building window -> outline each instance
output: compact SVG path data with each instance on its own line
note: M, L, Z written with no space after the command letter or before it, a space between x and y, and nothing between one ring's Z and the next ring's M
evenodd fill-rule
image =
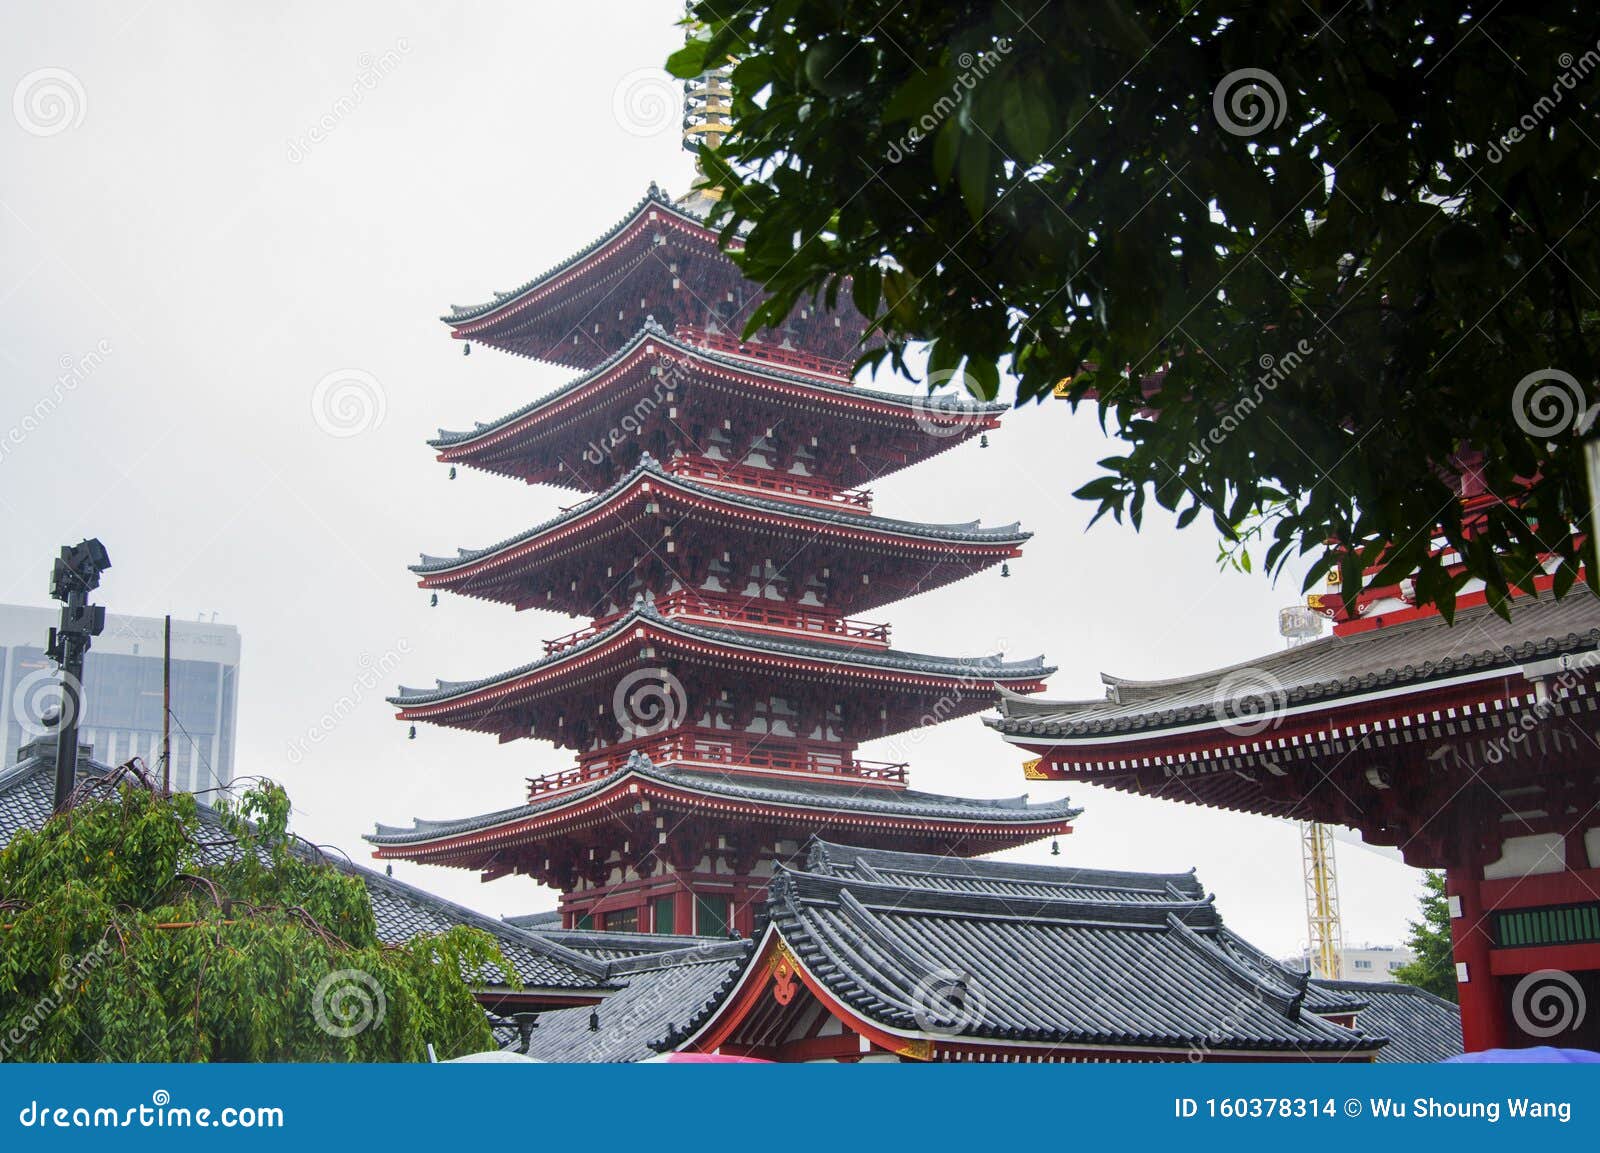
M1370 960L1358 959L1353 962L1353 967L1359 970L1364 969L1369 971L1372 967L1372 963Z
M653 932L664 934L670 934L675 932L675 919L676 901L673 894L655 898L652 903L653 913Z
M729 897L717 895L697 895L695 899L695 935L724 937L728 935L728 919Z
M573 927L578 930L588 931L593 929L594 925L592 915L586 913L579 916L576 920Z
M604 927L606 931L615 932L636 932L638 928L639 911L637 907L615 910L604 914Z

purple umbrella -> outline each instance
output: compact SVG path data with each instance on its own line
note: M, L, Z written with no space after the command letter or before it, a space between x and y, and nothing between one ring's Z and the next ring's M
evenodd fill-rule
M1538 1046L1518 1049L1494 1049L1465 1053L1448 1058L1444 1063L1515 1063L1538 1064L1569 1063L1600 1063L1600 1051Z

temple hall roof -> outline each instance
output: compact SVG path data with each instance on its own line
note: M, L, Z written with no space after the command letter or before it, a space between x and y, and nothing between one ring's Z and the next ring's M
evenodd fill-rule
M936 1045L1029 1046L1046 1058L1064 1048L1178 1058L1249 1053L1366 1059L1386 1042L1384 1036L1324 1020L1359 1013L1364 997L1309 985L1307 975L1286 969L1227 930L1210 897L1202 897L1192 874L1146 874L1028 866L856 849L812 841L806 872L779 868L769 888L768 922L772 931L828 994L867 1025L897 1036L932 1039ZM678 1030L667 1042L691 1047L726 1023L719 1015L731 999ZM766 1043L736 1030L728 1037L744 1047Z
M1356 1017L1357 1027L1390 1038L1389 1043L1377 1055L1378 1062L1438 1063L1463 1052L1460 1006L1422 989L1406 984L1313 979L1313 986L1357 998L1366 1003Z
M721 1000L752 955L752 941L700 939L689 947L642 955L627 972L617 974L618 989L598 1006L557 1010L541 1014L531 1037L527 1055L548 1062L636 1062L656 1056L656 1047L681 1024L695 1019Z
M1421 689L1455 678L1491 675L1541 661L1600 649L1600 598L1577 585L1564 598L1518 599L1508 623L1485 606L1460 611L1453 627L1437 616L1343 636L1330 636L1216 670L1166 680L1136 681L1104 674L1105 698L1076 701L1052 700L1002 693L999 718L985 718L985 723L1025 745L1028 737L1077 738L1160 730L1217 719L1217 710L1236 692L1256 695L1275 703L1279 712L1373 692L1392 693Z

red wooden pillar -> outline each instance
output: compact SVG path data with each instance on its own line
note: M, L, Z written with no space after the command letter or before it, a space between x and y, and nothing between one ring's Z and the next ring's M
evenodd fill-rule
M1504 1005L1496 979L1491 972L1490 956L1492 942L1480 891L1481 873L1477 860L1474 856L1465 865L1448 868L1446 872L1446 892L1452 903L1451 931L1454 959L1457 965L1464 1050L1469 1052L1504 1047L1507 1036Z
M730 899L730 927L743 937L748 938L753 934L755 908L749 887L742 880L736 882Z
M693 924L694 902L693 893L686 887L681 887L676 891L674 905L674 932L679 935L692 935L694 928Z

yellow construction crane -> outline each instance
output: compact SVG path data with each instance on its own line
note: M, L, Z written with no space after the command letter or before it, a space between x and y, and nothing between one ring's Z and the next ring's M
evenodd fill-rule
M1314 976L1327 979L1340 979L1342 968L1342 931L1333 836L1329 826L1314 822L1301 822L1302 853L1304 870L1309 962Z
M1343 945L1334 842L1330 826L1308 821L1300 824L1308 938L1308 957L1313 976L1326 979L1341 978ZM1279 632L1292 648L1321 635L1323 618L1308 606L1292 606L1279 611Z

